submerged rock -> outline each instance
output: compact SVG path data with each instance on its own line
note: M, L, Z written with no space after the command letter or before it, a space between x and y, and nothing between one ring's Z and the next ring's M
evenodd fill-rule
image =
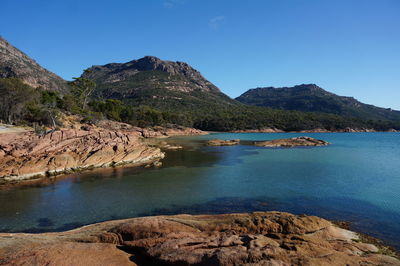
M147 217L105 222L61 233L27 234L0 234L0 264L9 265L155 265L400 265L400 261L393 257L381 254L376 246L361 241L356 233L338 227L326 220L313 216L296 215L280 212L259 212L250 214L203 215L194 216L186 215Z
M254 145L264 147L287 147L308 146L325 146L330 144L331 143L322 140L316 139L309 137L301 136L303 137L297 137L285 139L278 139L266 141L254 142Z
M208 146L228 146L237 145L241 142L240 141L239 139L230 140L212 139L213 140L209 140L207 143Z
M178 150L183 149L183 146L174 144L171 144L167 142L163 141L156 143L156 146L163 150Z

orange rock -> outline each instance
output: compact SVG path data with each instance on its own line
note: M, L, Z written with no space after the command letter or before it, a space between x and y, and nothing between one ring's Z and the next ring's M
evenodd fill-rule
M93 128L88 131L75 129L64 129L47 134L43 136L39 136L32 132L16 133L5 133L0 135L0 179L4 181L11 180L20 180L30 178L36 176L61 173L67 172L73 170L79 170L96 167L105 167L124 163L139 164L144 164L156 161L163 158L164 154L157 148L146 145L135 133L127 132L116 132L105 129L97 129Z
M213 140L209 140L207 143L208 146L230 146L237 145L241 142L240 141L239 139L227 140L215 139L211 139Z
M137 265L129 259L131 255L119 249L114 245L110 244L96 243L79 243L63 242L63 243L35 245L36 244L30 245L30 244L22 246L18 251L11 254L7 254L7 265L38 265L59 266L82 265L88 266L109 265L131 265ZM5 265L0 261L0 265Z
M194 216L186 215L147 217L105 222L61 233L27 234L0 234L0 264L9 265L92 265L97 260L98 265L136 265L193 265L388 265L400 265L400 261L393 257L377 253L378 249L374 245L360 242L356 233L339 228L328 221L314 216L301 216L280 212L259 212L250 214L203 215Z
M308 146L325 146L330 144L331 143L325 141L316 139L309 137L301 136L303 137L297 137L285 139L273 139L275 140L264 141L254 142L254 145L264 147L287 147Z

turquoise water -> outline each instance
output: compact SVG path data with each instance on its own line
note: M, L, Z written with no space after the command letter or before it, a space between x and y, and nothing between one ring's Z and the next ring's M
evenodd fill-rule
M316 215L335 220L352 221L352 229L364 232L381 238L399 248L400 226L400 133L316 133L310 134L278 133L274 134L252 133L242 134L220 133L204 136L174 138L169 141L182 144L187 148L182 151L170 151L160 169L122 168L96 170L63 178L57 178L50 183L0 190L0 231L26 232L60 231L73 228L82 225L111 219L160 214L189 213L210 213L241 212L261 210L275 210ZM213 138L230 139L240 138L245 145L252 141L291 137L305 135L329 141L332 145L325 147L278 149L263 148L247 145L224 147L204 147L205 140Z

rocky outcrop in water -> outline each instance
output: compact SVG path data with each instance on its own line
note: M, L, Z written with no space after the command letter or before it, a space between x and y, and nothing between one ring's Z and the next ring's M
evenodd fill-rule
M330 144L331 143L322 140L316 139L309 137L301 136L303 137L297 137L285 139L278 139L266 141L256 142L255 141L254 145L264 147L287 147L308 146L325 146Z
M183 149L183 146L175 144L170 143L164 141L158 142L154 145L162 150L170 150L174 151Z
M127 163L132 164L147 164L163 158L164 154L157 148L149 146L143 143L135 132L121 132L104 129L87 127L86 130L76 129L64 129L55 131L41 136L37 135L33 132L15 133L8 133L0 134L0 180L5 181L9 181L27 179L37 176L53 175L59 173L98 167L104 167Z
M241 142L240 141L239 139L230 140L212 139L213 140L209 140L207 143L208 146L230 146L237 145Z
M381 254L379 248L374 245L362 242L356 233L337 227L328 221L314 216L295 215L279 212L262 212L249 214L205 215L194 216L185 215L150 217L138 218L100 223L61 233L27 234L0 234L0 264L5 265L154 265L400 265L400 261L393 257Z

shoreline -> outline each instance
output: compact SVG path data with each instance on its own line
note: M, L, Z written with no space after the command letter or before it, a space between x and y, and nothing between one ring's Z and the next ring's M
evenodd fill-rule
M289 131L285 131L277 129L272 129L266 128L268 129L257 129L241 130L229 131L226 133L391 133L400 132L400 130L390 129L391 130L380 131L372 129L360 129L348 128L340 130L335 130L315 129L311 130Z
M289 132L264 130L253 130L229 132L203 131L191 128L140 128L134 128L124 129L112 127L97 128L100 130L111 130L116 136L126 134L132 134L138 138L138 143L145 147L159 150L158 154L150 154L146 156L133 159L104 162L96 164L84 165L75 165L68 167L57 168L49 170L49 169L23 174L0 177L0 190L12 186L24 185L33 182L39 182L46 179L54 179L60 176L89 171L95 169L103 169L119 167L149 167L153 166L158 167L161 165L160 160L163 159L168 148L165 146L154 144L160 140L174 137L197 136L210 134L229 133L234 133L238 134L247 133L331 133L358 133L362 132L373 133L381 133L383 132L390 133L395 131L351 131L347 132L341 131L321 131L317 130L311 131L293 131ZM21 136L25 134L35 134L30 131L19 131L17 132L4 132L0 135L0 139L8 135ZM1 142L0 143L0 160L2 155ZM57 131L49 134L57 133Z
M14 232L0 231L0 255L2 246L1 239L8 238L30 236L35 237L37 236L58 235L62 236L72 234L90 229L96 229L104 227L109 227L109 225L120 224L134 220L143 219L150 219L160 217L190 216L195 217L208 216L212 217L225 216L246 215L262 213L287 213L295 216L304 217L316 217L327 221L338 227L347 231L351 234L352 233L357 235L356 241L364 243L368 243L377 246L379 250L390 256L400 259L400 250L386 241L377 237L372 236L368 233L361 232L350 227L353 222L348 221L334 220L321 217L321 216L305 214L297 214L289 213L285 211L274 210L272 211L264 211L240 212L214 213L201 213L191 214L185 213L150 215L113 219L108 219L96 222L78 225L79 226L69 229L52 230L36 231L38 232L30 231L16 231Z
M20 182L45 179L51 177L90 170L98 168L108 168L124 166L135 167L143 166L148 167L152 165L156 166L160 165L159 161L164 159L166 147L151 145L146 140L154 139L154 140L178 136L203 135L208 133L195 129L182 127L166 128L157 127L153 128L136 128L120 123L108 123L99 127L83 126L79 129L65 128L42 135L36 135L33 131L17 132L5 132L0 135L0 189L9 184L16 184Z

